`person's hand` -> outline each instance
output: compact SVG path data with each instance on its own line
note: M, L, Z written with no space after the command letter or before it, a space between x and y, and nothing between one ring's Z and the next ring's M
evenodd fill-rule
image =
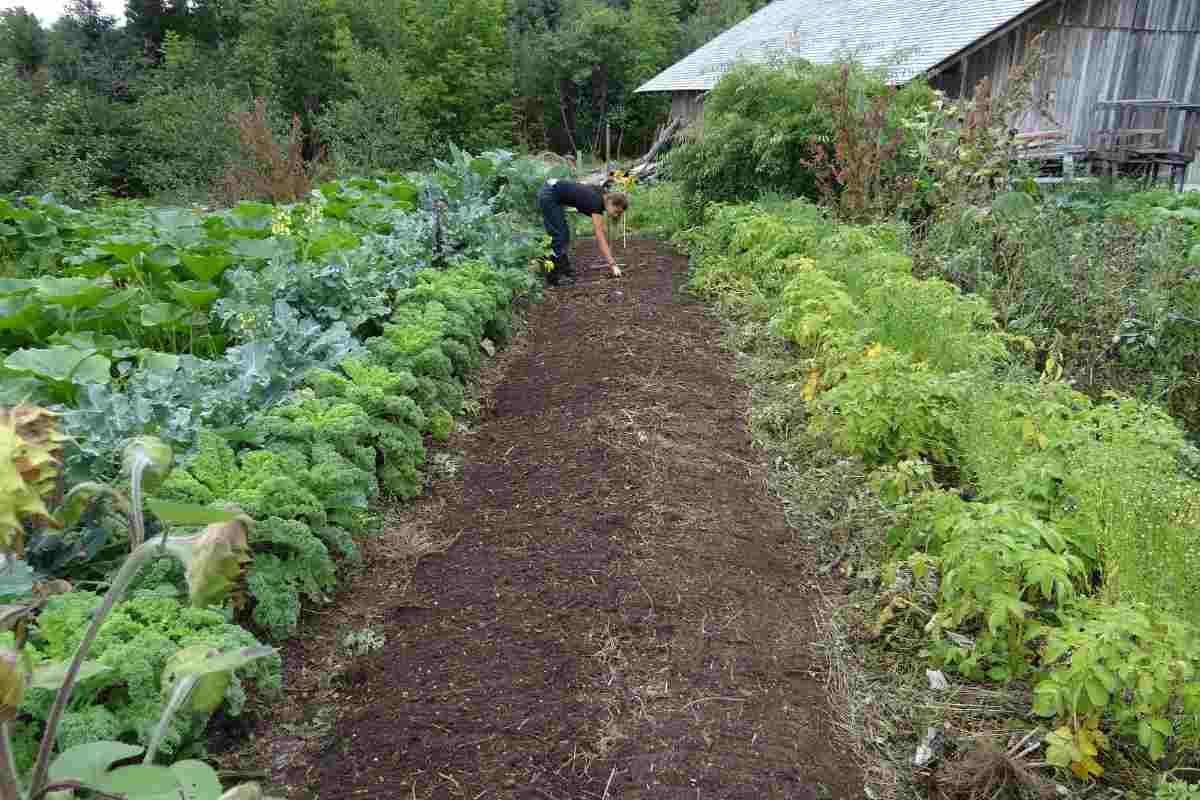
M615 261L610 261L608 265L609 266L610 274L614 277L619 277L622 275L622 271L620 269L617 265Z

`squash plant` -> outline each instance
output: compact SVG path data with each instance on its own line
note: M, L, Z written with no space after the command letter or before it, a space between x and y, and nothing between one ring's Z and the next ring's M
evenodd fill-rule
M132 486L128 497L112 486L86 482L71 489L52 513L46 503L57 491L62 439L53 414L37 407L0 408L0 551L7 571L18 576L31 574L21 558L26 526L63 527L75 521L91 499L104 493L129 514L132 550L122 563L71 660L32 665L24 646L30 626L53 594L70 590L64 582L29 587L21 601L0 607L0 631L13 631L14 648L0 647L0 799L5 800L69 800L80 790L97 797L124 797L130 800L181 798L192 800L258 796L257 786L238 787L223 795L215 770L200 760L185 760L166 766L153 763L172 716L182 711L211 712L222 699L234 669L274 652L270 647L248 647L224 654L202 646L181 649L173 658L163 676L165 710L147 748L114 741L89 742L54 754L54 743L65 711L78 682L107 668L86 658L107 616L124 596L142 566L165 554L184 563L190 603L198 607L225 601L249 560L247 533L254 521L232 506L224 511L160 501L151 508L163 525L163 534L146 541L142 491L155 489L170 473L175 458L170 448L153 437L139 437L127 446L123 465ZM58 690L46 722L35 764L29 776L18 775L13 756L12 728L22 696L30 686ZM170 536L169 523L206 526L199 534ZM10 575L4 593L14 594Z

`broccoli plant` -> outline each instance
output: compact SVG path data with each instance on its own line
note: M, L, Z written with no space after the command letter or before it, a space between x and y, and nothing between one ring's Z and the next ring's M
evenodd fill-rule
M274 652L269 648L253 645L222 654L210 646L184 648L171 657L163 691L168 701L147 748L110 740L86 742L54 754L75 690L112 668L102 661L90 660L101 632L143 566L167 554L184 564L190 604L197 607L223 602L244 571L248 558L247 534L254 521L234 506L221 511L179 504L151 504L160 522L207 526L194 535L172 536L166 524L161 535L137 544L120 567L95 611L77 623L83 630L69 660L46 660L34 665L26 644L38 616L54 595L70 590L63 582L24 589L22 601L5 606L0 614L0 631L11 631L11 643L0 646L0 798L39 800L51 793L86 791L102 796L122 795L129 800L179 795L204 800L241 795L240 787L224 794L216 772L204 762L189 759L165 766L154 763L160 742L166 737L176 713L211 711L222 701L233 671ZM0 549L7 567L19 576L30 572L22 560L21 536L25 525L61 527L68 523L88 497L101 493L120 494L116 489L93 484L73 488L54 512L45 504L55 487L47 479L58 467L53 417L38 409L0 409L0 519L5 527ZM54 691L32 769L26 777L17 772L13 746L13 729L17 711L28 692L36 688ZM132 497L141 499L144 482L164 479L172 469L173 453L154 439L134 442L126 453ZM140 503L128 502L131 529L145 534L144 513ZM142 763L113 766L138 756ZM16 595L10 582L6 593Z

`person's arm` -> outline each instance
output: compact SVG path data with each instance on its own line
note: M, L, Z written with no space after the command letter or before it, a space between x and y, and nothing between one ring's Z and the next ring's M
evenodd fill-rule
M599 247L611 272L615 276L619 276L621 272L612 255L605 233L604 214L592 214L591 216L595 233Z

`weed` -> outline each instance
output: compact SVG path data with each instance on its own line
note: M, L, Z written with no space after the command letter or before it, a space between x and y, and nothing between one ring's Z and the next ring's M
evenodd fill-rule
M370 627L360 629L348 632L342 639L342 649L351 657L361 657L382 649L386 642L385 638L382 634Z
M267 118L265 98L258 97L252 111L238 112L232 116L241 148L241 158L229 166L218 187L218 194L230 205L245 199L268 199L278 203L295 202L306 197L311 190L323 156L323 152L311 162L304 161L303 152L303 135L299 115L294 115L286 147L281 148L276 142Z

